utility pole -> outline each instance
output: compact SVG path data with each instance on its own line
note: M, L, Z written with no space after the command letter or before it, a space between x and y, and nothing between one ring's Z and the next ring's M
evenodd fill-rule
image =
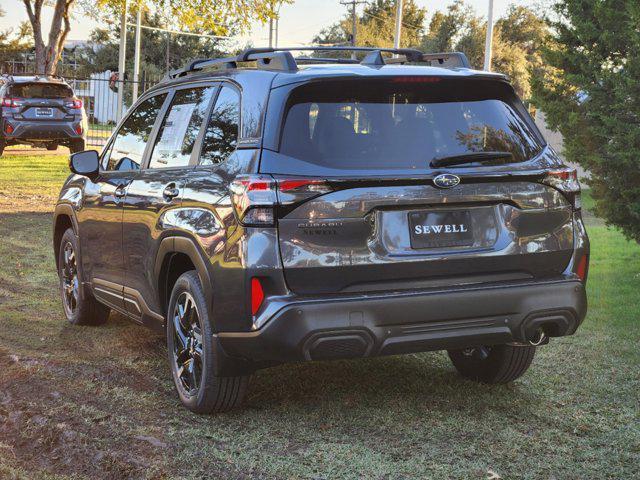
M486 71L490 71L491 69L492 48L493 32L493 0L489 0L489 4L486 37L485 46L484 69Z
M134 62L133 82L132 99L132 104L136 101L138 97L138 88L140 64L141 35L141 24L142 6L139 1L137 9L136 24L135 39Z
M126 57L126 44L128 1L124 0L123 10L121 16L120 39L118 71L117 96L117 115L116 115L118 122L122 117L123 112L124 90L124 81Z
M356 47L357 39L357 13L356 9L357 5L367 3L366 1L362 0L345 0L340 2L341 5L348 6L352 7L351 8L352 24L351 45Z
M397 5L396 14L395 34L394 41L394 48L400 48L401 40L401 32L403 13L403 0L396 0L396 7Z

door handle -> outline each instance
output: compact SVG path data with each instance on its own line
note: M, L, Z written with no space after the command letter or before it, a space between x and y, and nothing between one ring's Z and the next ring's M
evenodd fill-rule
M114 195L119 198L121 198L125 196L126 194L126 184L121 184L119 185L118 185L114 192Z
M174 185L176 184L168 184L164 190L163 195L163 196L168 199L172 199L176 197L180 194L180 190Z

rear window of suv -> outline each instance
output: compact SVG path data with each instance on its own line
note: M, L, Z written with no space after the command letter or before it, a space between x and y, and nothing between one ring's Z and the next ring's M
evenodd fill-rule
M512 153L508 162L523 162L536 156L544 146L543 140L524 107L506 83L496 81L461 79L447 79L439 77L397 77L390 80L376 80L324 81L307 84L293 90L289 97L281 138L280 155L262 164L261 169L273 173L296 174L334 174L379 171L423 172L430 169L429 164L433 159L476 152L499 151Z
M69 86L63 84L45 83L38 82L34 83L28 83L14 84L11 88L11 95L15 97L24 98L34 98L57 99L74 97L73 92Z

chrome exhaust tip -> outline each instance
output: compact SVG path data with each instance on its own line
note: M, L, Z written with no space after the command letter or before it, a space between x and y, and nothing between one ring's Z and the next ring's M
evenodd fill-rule
M546 334L542 328L538 328L534 333L531 338L527 339L530 346L539 346L545 343L548 343L548 338Z

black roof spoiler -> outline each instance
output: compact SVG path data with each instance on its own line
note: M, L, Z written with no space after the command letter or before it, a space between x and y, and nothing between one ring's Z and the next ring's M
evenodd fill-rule
M460 52L438 53L424 53L417 49L335 46L311 46L313 47L253 48L246 49L237 56L213 59L197 59L192 61L184 67L169 73L168 78L173 79L208 68L217 67L225 69L237 68L238 63L255 61L259 69L284 72L295 72L298 68L298 64L291 52L296 51L327 52L335 52L346 51L367 53L363 60L307 57L298 58L299 63L326 63L330 62L359 64L374 67L390 64L421 63L426 63L432 66L444 68L471 68L465 53ZM392 53L394 57L383 57L382 53Z

